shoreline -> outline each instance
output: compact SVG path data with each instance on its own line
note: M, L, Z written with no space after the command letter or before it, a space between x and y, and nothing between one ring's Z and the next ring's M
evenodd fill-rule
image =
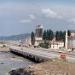
M14 69L23 68L28 66L34 64L34 63L26 59L19 56L13 54L9 52L8 53L8 49L3 51L4 48L1 48L0 57L0 75L6 75L7 72L7 75L10 75L8 73L12 70ZM6 48L5 47L5 49L6 49Z

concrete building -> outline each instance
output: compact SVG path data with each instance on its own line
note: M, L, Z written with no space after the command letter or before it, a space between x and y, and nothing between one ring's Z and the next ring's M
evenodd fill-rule
M74 50L75 50L75 31L72 30L71 33L71 35L68 39L68 48Z
M41 43L43 39L42 40L43 32L43 26L41 25L37 25L35 31L35 46L36 46L40 45L38 44Z
M64 43L62 42L53 42L55 43L51 43L51 49L59 49L64 47Z
M40 37L42 37L43 33L43 26L41 25L37 25L35 31L35 36L39 38Z
M71 34L69 38L68 36L68 49L75 50L75 31L73 30L71 30Z
M59 49L64 47L64 42L62 41L56 41L54 38L50 43L50 48L53 49Z
M71 37L74 37L75 35L75 30L71 30Z
M41 43L43 41L42 38L43 37L36 37L35 40L35 46L38 46L40 42Z
M75 37L70 37L68 43L68 48L73 49L75 49Z

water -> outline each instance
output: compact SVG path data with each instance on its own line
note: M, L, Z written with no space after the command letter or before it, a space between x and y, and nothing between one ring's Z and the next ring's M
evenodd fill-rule
M10 75L8 74L9 72L10 71L14 69L28 67L26 66L30 65L34 63L32 62L31 61L24 58L16 55L9 52L0 52L0 75Z

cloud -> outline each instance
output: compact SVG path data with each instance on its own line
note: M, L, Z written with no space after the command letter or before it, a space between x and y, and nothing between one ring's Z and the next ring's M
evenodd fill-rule
M24 19L19 22L21 23L28 23L32 21L29 19Z
M32 14L29 15L30 19L35 19L36 17Z
M22 23L28 23L33 22L31 21L35 19L35 16L32 14L30 14L28 18L29 19L24 19L19 22Z
M68 22L75 24L75 18L71 18L73 19L69 19Z
M59 19L63 17L59 15L58 14L58 13L48 8L47 9L43 9L41 10L44 15L48 18L59 18Z

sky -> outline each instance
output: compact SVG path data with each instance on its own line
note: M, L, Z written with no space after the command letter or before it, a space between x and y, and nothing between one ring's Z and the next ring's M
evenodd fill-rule
M0 36L6 36L19 34L26 33L30 33L35 30L36 26L39 24L43 25L44 29L52 29L53 31L60 30L67 30L65 29L75 30L75 0L0 0Z

